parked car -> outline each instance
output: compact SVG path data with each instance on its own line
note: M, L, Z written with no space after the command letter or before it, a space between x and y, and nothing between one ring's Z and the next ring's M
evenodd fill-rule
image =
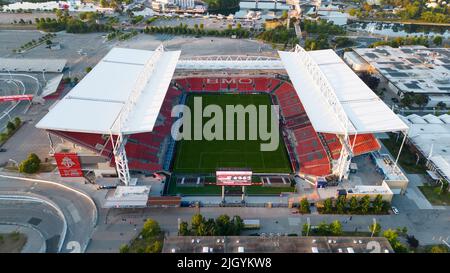
M397 215L399 214L399 211L396 207L392 206L392 208L391 208L394 214Z
M2 148L0 148L0 152L6 152L7 150L8 149Z
M396 98L391 98L392 102L397 103L399 103L399 100Z

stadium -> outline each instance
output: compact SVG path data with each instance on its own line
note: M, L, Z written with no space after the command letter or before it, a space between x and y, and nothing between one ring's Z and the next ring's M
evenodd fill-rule
M136 185L136 175L140 174L170 177L170 183L166 183L164 193L168 195L205 193L218 194L226 187L219 187L217 171L235 173L244 172L252 177L247 185L240 180L223 182L221 186L247 186L248 192L275 194L286 191L293 191L296 176L316 182L320 178L330 182L339 182L348 175L351 158L380 150L380 145L374 134L386 132L406 132L408 128L348 66L331 50L306 51L299 46L289 52L279 51L279 58L255 56L203 56L187 59L180 59L181 51L167 51L161 46L153 51L119 48L113 48L69 93L50 109L48 113L36 126L47 131L49 136L58 137L92 152L106 161L116 172L123 185ZM275 151L260 151L261 140L175 140L171 132L173 123L182 117L172 115L173 106L179 105L192 106L194 98L202 98L204 108L210 105L217 105L223 109L228 105L279 106L279 145ZM61 176L83 176L93 167L82 156L75 153L54 152ZM62 158L66 164L61 164Z

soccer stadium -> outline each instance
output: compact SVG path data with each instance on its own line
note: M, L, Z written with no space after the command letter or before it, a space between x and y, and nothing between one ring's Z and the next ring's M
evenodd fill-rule
M170 178L164 189L165 195L190 194L220 194L223 184L232 189L247 185L247 193L277 194L294 190L295 176L315 180L339 181L348 175L351 158L380 150L380 145L374 134L386 132L404 132L408 128L348 66L331 50L306 51L299 46L289 52L279 51L279 58L255 56L202 56L186 59L180 58L181 51L167 51L161 46L154 51L119 48L113 48L69 93L50 109L48 114L38 123L36 127L46 130L50 136L61 138L94 153L107 161L111 168L115 168L118 177L123 185L136 185L136 175L162 175ZM264 140L204 140L184 139L177 141L171 136L174 121L188 117L171 115L175 105L193 106L195 98L202 98L203 109L210 105L216 105L223 109L228 105L280 106L276 117L279 122L279 144L274 151L260 151L260 145ZM65 164L66 170L59 169L62 176L82 176L93 166L86 163L81 155L77 158L70 155L76 164ZM219 184L218 171L250 174L250 183L242 183L242 177ZM249 125L247 119L244 128L248 130ZM203 116L203 124L210 119ZM81 168L73 171L72 166Z

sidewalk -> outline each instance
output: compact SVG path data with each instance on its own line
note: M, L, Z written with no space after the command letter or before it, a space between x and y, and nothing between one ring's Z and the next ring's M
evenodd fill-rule
M30 226L7 224L0 224L0 233L4 233L7 234L16 231L26 235L27 239L26 243L20 253L46 253L46 242L40 231Z

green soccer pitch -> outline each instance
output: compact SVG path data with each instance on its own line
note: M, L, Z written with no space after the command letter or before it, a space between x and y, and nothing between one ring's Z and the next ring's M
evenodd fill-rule
M177 142L175 159L173 165L173 171L176 173L214 173L217 168L249 168L255 173L291 173L291 167L287 153L285 149L282 136L280 131L278 148L274 151L260 151L260 144L270 142L260 140L258 135L258 140L225 140L226 127L223 130L224 140L181 140ZM187 97L186 105L190 107L192 116L192 123L194 123L194 97L201 97L203 110L207 105L214 104L222 107L224 119L226 115L225 110L226 105L254 105L258 108L259 105L264 105L271 106L271 101L269 95L263 94L192 94ZM248 116L245 121L246 131L246 139L248 139ZM212 118L203 117L203 125ZM270 119L268 119L268 128L270 128ZM236 130L237 124L234 123L236 135ZM225 127L226 121L223 122Z

